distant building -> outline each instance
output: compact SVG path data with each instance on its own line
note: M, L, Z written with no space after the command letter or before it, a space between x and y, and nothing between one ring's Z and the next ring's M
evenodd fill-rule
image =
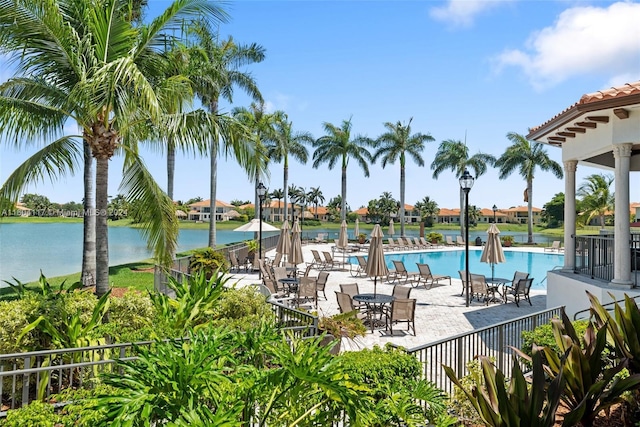
M189 205L190 210L188 214L188 220L207 222L211 221L210 199L209 199L193 203ZM215 209L216 221L224 221L229 219L228 212L236 207L220 200L216 200L215 205Z

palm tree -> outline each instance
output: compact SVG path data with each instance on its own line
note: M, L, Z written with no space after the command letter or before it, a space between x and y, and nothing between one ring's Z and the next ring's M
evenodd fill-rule
M281 189L277 189L272 191L269 195L271 199L275 199L278 200L278 206L280 210L281 208L281 200L283 199L284 195L284 191ZM281 217L280 221L284 221L283 217L282 219Z
M421 201L416 202L415 209L418 210L423 221L425 221L429 227L433 225L434 217L437 221L437 219L439 212L439 208L437 203L435 200L431 200L429 196L425 196Z
M611 191L611 186L614 180L613 176L609 174L592 174L585 178L585 182L581 184L576 194L581 198L579 205L581 214L578 217L579 222L584 225L588 224L594 217L598 217L601 226L604 230L605 224L605 217L608 212L614 211L615 207L615 195Z
M440 174L446 170L452 170L458 178L463 174L465 169L472 169L475 174L476 179L487 171L487 165L493 165L496 160L492 155L479 152L470 157L468 148L466 144L458 140L453 140L449 139L442 142L437 151L434 159L430 166L433 171L433 178L437 179ZM465 233L464 226L464 192L460 187L460 216L461 234L463 237Z
M378 212L383 215L383 223L389 223L391 218L397 214L399 206L399 202L393 198L392 192L383 192L378 200Z
M399 158L400 164L400 213L401 237L405 237L405 194L406 158L408 154L419 166L424 166L424 161L422 155L425 146L425 142L434 141L432 135L419 133L411 134L412 117L405 126L399 121L394 124L389 122L383 123L387 131L378 137L376 141L376 146L379 147L373 157L374 162L381 157L382 159L382 167L385 168L388 163L395 163Z
M352 139L351 134L352 126L351 119L343 121L341 126L339 127L327 122L323 123L324 130L327 135L321 137L312 144L316 149L313 154L313 167L318 168L321 164L327 162L329 169L333 169L337 162L341 161L341 171L342 175L341 186L341 220L346 220L347 200L347 167L350 158L353 158L360 166L364 173L365 177L369 177L369 173L368 162L373 162L373 157L366 147L375 145L371 140L363 136L358 135Z
M80 141L88 145L88 152L96 160L95 191L96 293L103 296L109 289L108 268L109 264L107 215L108 187L109 160L117 153L125 154L122 188L131 203L138 202L145 206L142 230L159 263L168 265L177 241L177 222L172 202L156 183L138 154L137 142L149 138L149 124L172 131L179 124L166 122L159 98L160 93L170 93L178 99L184 99L190 89L181 78L162 79L162 71L167 65L166 58L160 53L167 34L183 22L195 19L222 19L227 16L219 7L196 0L178 0L148 25L136 25L127 13L129 2L122 0L88 1L84 0L70 0L63 2L0 2L0 51L19 64L19 74L0 85L0 127L8 141L44 141L45 146L16 169L0 190L0 199L16 200L26 185L46 175L53 179L74 171L76 163L84 152L80 148ZM76 121L82 135L63 135L63 126L68 119Z
M209 26L202 22L198 22L192 29L197 43L193 50L199 55L200 60L193 63L198 72L193 72L191 78L194 82L195 90L203 105L213 115L218 117L218 108L220 96L232 103L233 99L233 90L236 86L242 89L253 99L262 103L263 99L251 74L240 69L245 66L263 61L265 57L265 52L263 47L257 44L245 45L236 44L230 36L227 40L220 41ZM216 248L216 217L217 177L217 159L220 152L220 135L224 138L226 143L223 150L226 155L233 154L241 165L245 168L250 176L258 181L259 167L255 165L256 157L251 154L259 148L249 144L249 139L243 136L241 130L236 130L227 135L215 133L211 135L209 151L210 161L210 208L211 216L208 243L209 247Z
M324 203L325 199L320 188L321 187L311 187L311 188L307 196L310 203L313 203L315 208L315 218L317 221L318 217L318 206L320 203Z
M563 174L562 167L556 162L550 159L547 152L541 143L536 142L532 143L523 136L514 132L508 132L507 137L512 143L500 157L495 161L495 166L499 168L500 173L499 178L506 179L517 168L521 176L527 181L526 200L528 203L528 243L533 245L533 229L532 198L533 182L536 166L545 171L550 171L558 178L563 178Z
M310 133L306 132L293 132L292 127L292 122L288 121L287 115L282 112L276 113L275 132L274 138L267 148L269 158L277 162L283 162L283 177L284 199L285 208L284 213L284 220L288 220L288 210L287 201L288 191L289 155L304 164L308 159L308 151L304 144L313 144L313 139Z
M266 113L264 103L252 103L249 108L241 107L234 108L232 114L237 120L247 128L248 134L245 136L246 140L254 145L254 149L252 167L248 174L250 179L254 179L256 189L261 180L269 175L268 167L269 159L266 146L274 137L275 132L274 128L276 115ZM257 192L254 192L254 206L258 207L259 203ZM254 216L258 218L259 213L257 208Z

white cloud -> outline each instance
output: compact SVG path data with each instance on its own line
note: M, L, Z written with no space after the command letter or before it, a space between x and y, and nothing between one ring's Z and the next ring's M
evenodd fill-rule
M630 81L640 79L640 3L618 2L606 8L596 7L573 7L562 12L553 26L545 28L531 35L525 49L504 51L496 59L497 69L500 70L507 66L513 66L521 68L533 86L540 89L552 86L575 76L587 74L596 74L619 83L620 79L626 78Z
M512 0L489 1L485 0L448 0L445 6L432 8L430 11L430 16L437 20L445 22L454 26L467 27L472 25L473 21L478 15L487 10L499 6L504 3Z

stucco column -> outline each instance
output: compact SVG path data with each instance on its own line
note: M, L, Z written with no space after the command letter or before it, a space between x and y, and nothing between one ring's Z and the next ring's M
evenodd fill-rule
M577 160L564 161L565 183L564 227L564 245L565 249L564 262L564 270L573 272L575 265L575 241L574 237L576 233L576 180Z
M631 142L613 146L613 153L615 161L615 190L614 249L615 253L614 264L614 277L610 284L617 286L631 287L631 267L630 244L630 207L629 184L630 158L632 147Z

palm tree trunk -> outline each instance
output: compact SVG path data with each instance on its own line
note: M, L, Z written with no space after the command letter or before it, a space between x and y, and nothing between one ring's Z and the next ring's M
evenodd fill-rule
M96 158L96 213L95 217L96 243L96 295L100 297L107 293L110 287L109 282L109 264L108 241L107 209L108 205L108 173L109 159L101 156Z
M84 174L83 178L84 182L83 215L83 247L82 270L81 276L83 285L86 287L95 285L96 271L96 224L94 196L93 160L90 147L85 138L83 143L84 155Z
M347 170L346 166L343 166L342 170L341 189L342 198L341 203L341 220L346 220L346 207L347 185Z
M532 201L532 179L528 179L527 182L528 209L528 244L534 244L533 237L533 224Z
M217 135L214 135L210 151L210 212L209 233L208 246L215 249L216 245L216 208L217 186Z
M405 237L405 178L405 167L401 165L400 172L400 211L401 233L401 237Z
M283 222L288 219L288 207L287 203L288 197L288 165L285 164L284 169L283 177L284 193L284 217Z
M170 137L168 142L167 163L167 193L170 199L173 200L174 186L175 159L175 147L173 143L173 138Z

